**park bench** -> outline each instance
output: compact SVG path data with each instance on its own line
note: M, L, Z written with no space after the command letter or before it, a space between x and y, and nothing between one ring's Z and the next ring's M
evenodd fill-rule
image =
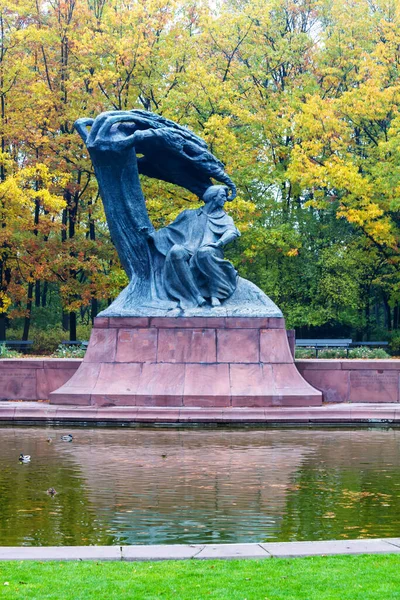
M316 353L316 358L318 358L318 350L326 348L345 348L347 357L349 349L352 343L352 339L296 339L296 347L307 347L314 348Z
M13 349L19 351L25 351L33 345L33 341L29 340L22 341L4 340L0 340L0 346L4 345L7 347L5 348Z
M88 341L84 341L78 340L70 341L64 340L60 343L63 345L68 346L81 346L85 348L87 348L88 344Z
M359 347L363 346L368 347L384 347L389 345L389 342L385 341L369 341L367 342L352 342L352 346L355 347Z

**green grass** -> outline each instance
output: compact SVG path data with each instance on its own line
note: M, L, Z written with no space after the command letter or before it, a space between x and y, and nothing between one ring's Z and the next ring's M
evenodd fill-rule
M0 562L0 598L32 600L59 599L66 600L124 600L128 599L143 600L201 600L205 599L234 600L389 600L400 599L400 556L392 555L350 556L286 559L211 561L186 561L149 563L93 562Z

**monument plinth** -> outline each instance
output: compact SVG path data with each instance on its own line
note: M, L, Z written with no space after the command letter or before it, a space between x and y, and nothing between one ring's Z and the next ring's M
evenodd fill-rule
M232 218L225 210L225 204L236 198L236 187L219 160L209 152L207 144L187 128L150 112L134 110L104 112L94 119L79 119L75 126L86 146L93 164L111 235L130 283L95 322L86 355L79 369L67 383L50 395L51 403L106 406L120 405L158 407L248 407L313 405L322 403L322 395L302 378L294 364L281 311L256 285L238 276L235 266L224 257L224 247L241 236ZM182 186L197 196L203 203L180 213L173 222L156 231L148 216L139 174ZM213 180L224 184L214 186Z
M322 403L322 395L305 381L297 370L289 346L283 318L226 317L160 318L99 318L95 322L86 356L77 372L65 385L50 395L51 403L109 406L188 407L253 407L318 405Z

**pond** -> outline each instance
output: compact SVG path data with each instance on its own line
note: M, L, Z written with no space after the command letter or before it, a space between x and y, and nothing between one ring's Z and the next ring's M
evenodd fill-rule
M0 429L0 545L59 545L191 543L218 543L313 540L400 536L400 430L271 429L267 430L78 428L73 429L4 427ZM29 464L19 464L18 457L21 452L32 456ZM72 443L61 441L61 434L73 433ZM51 486L58 491L53 498L45 492Z

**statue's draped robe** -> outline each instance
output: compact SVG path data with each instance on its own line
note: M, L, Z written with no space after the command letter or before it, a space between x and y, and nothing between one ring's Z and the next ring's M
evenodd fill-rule
M200 296L207 298L215 297L222 300L228 298L235 291L237 280L237 272L231 263L223 258L223 248L215 248L207 245L219 241L222 236L234 238L240 235L234 224L233 219L220 208L216 209L210 214L201 208L193 210L185 210L170 225L151 234L156 250L164 257L162 276L165 288L169 297L180 301L182 305L193 303Z

